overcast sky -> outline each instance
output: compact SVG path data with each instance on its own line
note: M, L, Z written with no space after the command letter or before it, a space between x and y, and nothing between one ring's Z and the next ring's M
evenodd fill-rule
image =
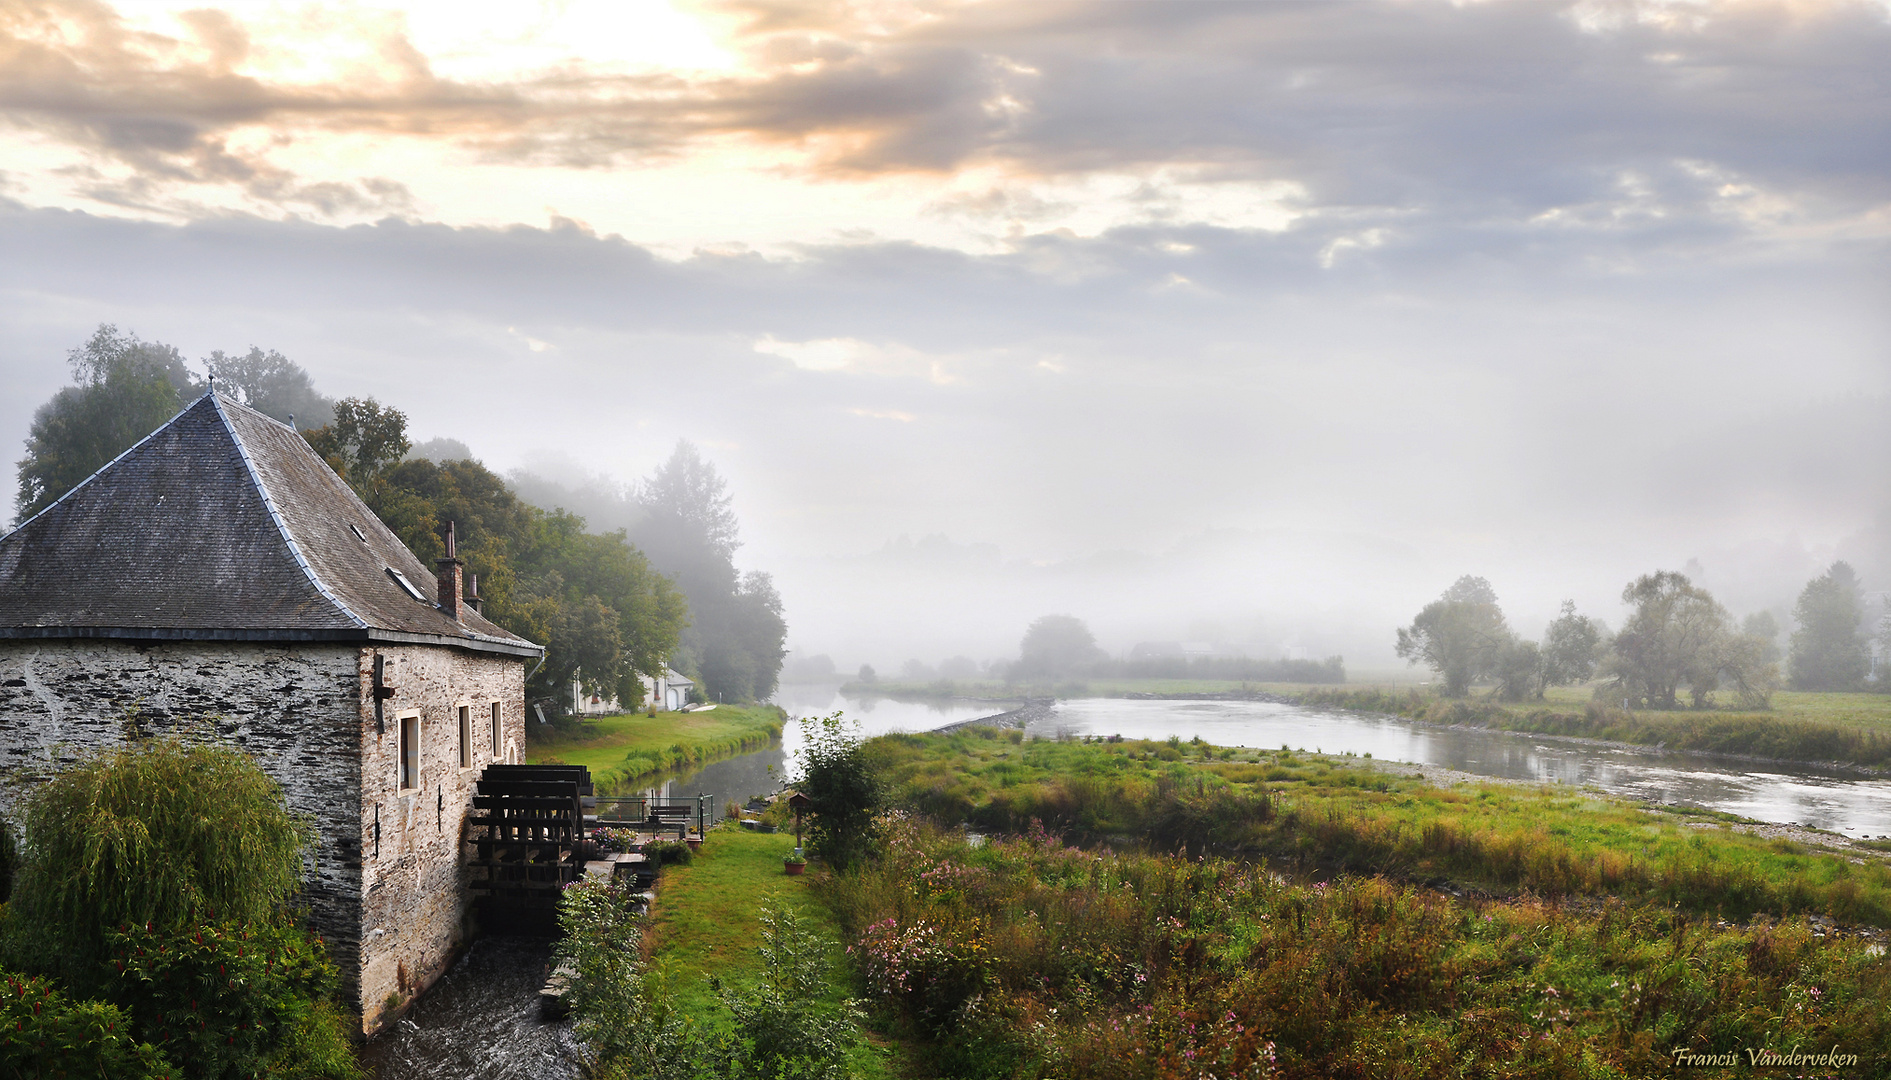
M461 438L491 467L637 478L687 437L730 478L745 542L738 561L777 575L795 649L855 663L1006 655L1035 614L1076 613L1115 651L1143 639L1219 636L1391 668L1392 629L1464 572L1489 577L1518 629L1536 634L1564 596L1616 624L1631 576L1689 563L1736 612L1787 609L1802 583L1837 556L1853 560L1875 593L1891 583L1891 9L1883 3L899 3L127 4L0 2L0 446L16 459L35 408L70 377L63 356L103 321L200 356L258 345L283 351L333 396L373 396L408 413L415 436Z

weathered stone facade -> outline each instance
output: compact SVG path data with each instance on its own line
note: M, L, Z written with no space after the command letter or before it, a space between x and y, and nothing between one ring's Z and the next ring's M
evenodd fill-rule
M518 661L424 646L383 649L386 681L397 689L383 707L383 732L378 732L369 685L373 655L363 650L360 839L364 884L361 908L360 997L365 1025L376 1026L389 1005L434 982L470 931L471 903L467 887L465 825L478 775L488 764L522 762L524 735L524 667ZM401 788L399 732L402 718L419 716L420 768L416 786ZM461 758L459 710L467 709L468 756ZM493 749L493 706L499 713L497 752Z
M10 814L25 791L83 753L136 737L175 732L239 747L282 785L289 807L311 819L317 832L304 889L312 926L326 941L367 1031L379 1026L391 1004L403 1002L435 980L472 929L462 841L477 773L493 761L519 761L524 737L523 665L515 658L423 645L362 648L344 644L0 639L0 814ZM418 717L420 767L415 787L399 787L399 718ZM384 658L384 680L395 688L377 724L371 674L376 652ZM461 767L460 708L467 709L467 767ZM493 705L500 719L494 753Z

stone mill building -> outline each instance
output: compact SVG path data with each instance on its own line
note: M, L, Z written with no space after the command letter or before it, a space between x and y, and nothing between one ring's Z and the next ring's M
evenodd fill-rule
M481 617L452 552L429 570L290 427L210 392L51 506L0 538L0 814L9 814L23 791L84 751L134 737L176 730L240 747L281 783L291 808L307 815L317 830L303 897L367 1029L438 976L472 928L462 836L478 772L488 764L522 761L526 670L544 651Z

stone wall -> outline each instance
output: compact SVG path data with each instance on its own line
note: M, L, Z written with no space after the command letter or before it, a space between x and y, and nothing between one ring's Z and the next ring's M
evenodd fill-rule
M363 943L359 981L364 1027L374 1030L391 1010L437 979L472 929L464 825L479 774L489 763L522 761L524 739L524 668L521 661L422 646L383 648L385 682L396 690L383 705L383 730L377 730L370 684L373 652L361 656L363 726L361 844L366 892L362 912ZM413 714L419 716L420 768L416 787L400 788L400 720ZM458 708L470 710L470 767L460 767ZM490 733L491 704L501 705L500 753L492 753Z
M348 977L359 938L358 899L360 893L359 802L339 796L359 786L358 647L342 645L280 645L210 642L133 642L101 639L0 641L0 814L11 814L20 794L86 752L119 743L132 731L143 737L177 731L240 747L283 786L287 805L317 822L316 844L307 861L304 900L311 908L311 924Z
M391 1003L406 1001L437 978L470 931L464 852L465 821L478 772L495 759L490 738L491 703L501 703L500 761L522 761L524 738L523 664L519 660L429 646L382 647L385 682L397 689L383 705L384 731L376 722L371 686L374 650L350 645L82 640L0 641L0 816L11 812L21 793L87 751L118 743L131 731L146 736L181 730L240 747L283 786L288 805L316 821L316 844L308 860L305 893L313 929L323 937L344 978L344 1000L355 1000L366 1031L378 1027ZM417 787L399 788L399 716L420 717L421 769ZM458 707L470 709L471 768L459 765Z

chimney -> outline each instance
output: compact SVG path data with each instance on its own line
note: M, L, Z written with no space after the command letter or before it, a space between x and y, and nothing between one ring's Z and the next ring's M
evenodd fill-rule
M436 561L439 608L455 621L459 621L462 598L462 561L457 558L454 521L449 521L446 537L446 555Z
M478 594L478 575L475 573L468 576L468 587L465 602L477 613L482 611L482 601Z

